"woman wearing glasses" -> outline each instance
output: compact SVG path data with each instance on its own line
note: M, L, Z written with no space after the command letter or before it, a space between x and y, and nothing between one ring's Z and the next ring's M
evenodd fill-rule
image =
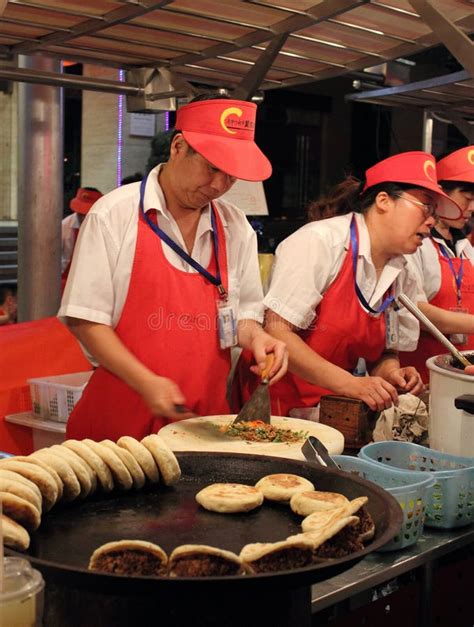
M407 258L409 265L419 276L426 302L418 302L419 306L425 315L462 350L474 349L474 250L463 230L474 211L474 146L472 145L451 153L437 163L437 177L442 188L448 195L462 210L462 214L455 219L440 206L437 219L429 238L425 240L415 254ZM425 362L429 357L446 352L445 348L428 333L422 331L416 353L407 353L400 356L402 363L416 365L425 383L430 377Z
M287 344L289 352L289 373L272 387L272 412L287 416L292 409L316 406L322 395L331 393L363 400L372 410L381 410L398 402L397 391L419 393L423 386L415 367L400 367L397 351L400 346L410 351L416 348L419 332L418 321L406 310L397 308L394 298L402 292L417 302L422 299L415 277L407 271L404 255L414 253L435 224L436 203L444 196L437 183L434 157L424 152L410 152L396 155L378 163L368 170L362 183L350 177L337 186L327 197L312 203L309 209L310 222L281 243L276 252L275 267L269 291L265 298L267 331ZM365 358L370 376L353 376L359 358ZM248 381L244 383L243 398L247 397L253 386ZM460 214L453 202L453 213Z

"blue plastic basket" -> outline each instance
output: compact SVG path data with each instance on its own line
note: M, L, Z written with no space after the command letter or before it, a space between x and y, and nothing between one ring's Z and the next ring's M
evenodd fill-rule
M474 521L474 458L451 455L411 443L395 441L385 441L366 445L360 451L359 456L363 459L371 461L385 467L395 467L407 473L414 471L429 473L435 478L435 482L429 492L429 499L427 505L426 526L442 528L451 528L463 526L470 524Z
M355 474L376 484L387 490L398 502L403 512L404 520L401 530L390 542L382 547L379 551L389 551L404 548L416 543L422 534L429 488L434 484L434 477L427 477L424 473L418 472L411 473L408 477L406 472L382 466L369 461L353 457L341 455L332 456L341 469L349 473Z

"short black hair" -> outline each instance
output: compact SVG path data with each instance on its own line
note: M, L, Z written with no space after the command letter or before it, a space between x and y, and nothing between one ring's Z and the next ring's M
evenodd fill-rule
M468 182L459 181L455 181L451 180L447 181L440 180L439 183L444 191L448 193L459 189L461 192L474 193L474 183Z

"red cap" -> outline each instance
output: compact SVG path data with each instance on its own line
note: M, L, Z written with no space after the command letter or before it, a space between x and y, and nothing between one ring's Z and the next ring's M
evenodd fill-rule
M76 196L71 200L70 205L71 210L77 213L83 214L87 214L91 207L97 200L103 196L102 192L87 189L85 188L79 188L77 191Z
M470 145L454 152L442 159L437 164L437 175L439 181L454 181L474 183L474 145Z
M254 142L255 121L257 106L253 103L239 100L215 99L202 101L192 102L180 108L177 112L175 128L182 132L185 139L191 147L215 167L229 175L240 179L252 181L261 181L268 178L273 171L269 161Z
M436 165L434 157L430 154L422 151L413 151L398 154L388 158L374 165L365 172L366 182L363 191L377 184L386 182L403 183L426 189L436 194L438 204L437 213L440 217L451 220L455 220L461 218L462 212L458 205L444 193L437 181Z

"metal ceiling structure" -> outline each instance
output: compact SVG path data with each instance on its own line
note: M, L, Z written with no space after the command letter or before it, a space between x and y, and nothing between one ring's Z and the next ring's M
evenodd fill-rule
M466 37L474 31L474 11L470 0L33 0L10 0L0 16L0 57L13 63L0 64L0 78L59 85L60 75L29 76L13 65L17 55L43 55L56 58L132 70L139 68L164 68L183 81L175 94L181 93L186 81L227 89L242 98L250 98L256 89L269 90L318 81L381 64L388 60L413 54L443 41L443 34L420 15L424 11L414 8L416 3L427 4L449 16L450 23ZM82 88L139 95L144 93L144 84L128 79L126 83L104 81L94 85L82 78ZM150 101L166 96L149 89L146 96ZM80 87L82 77L75 77Z

